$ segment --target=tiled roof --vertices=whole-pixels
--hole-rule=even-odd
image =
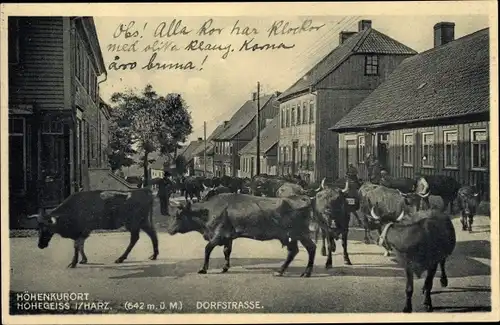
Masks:
[[[477,113],[488,112],[490,104],[489,97],[489,29],[484,29],[441,46],[411,57],[403,61],[391,75],[362,102],[337,123],[331,130],[342,131],[360,129],[364,127],[413,122],[419,120],[456,117]]]
[[[246,127],[254,118],[256,114],[256,101],[248,100],[244,104],[232,117],[228,122],[226,127],[224,131],[219,135],[213,138],[215,140],[230,140],[234,137]],[[279,105],[276,101],[276,97],[274,94],[260,97],[260,104],[261,106],[260,111],[264,110],[268,105]]]
[[[302,77],[298,80],[289,88],[279,96],[279,100],[283,99],[289,96],[306,90],[318,83],[338,67],[351,55],[358,53],[370,53],[391,54],[412,55],[417,53],[416,51],[380,32],[372,28],[368,28],[353,35],[337,47],[327,55]]]
[[[262,131],[260,137],[260,150],[261,154],[265,154],[268,151],[278,142],[279,138],[279,132],[278,121],[279,117],[277,115]],[[255,154],[256,150],[257,142],[255,137],[244,147],[238,152],[241,154],[249,154],[247,153]]]
[[[207,154],[211,154],[212,151],[213,153],[214,144],[213,139],[222,132],[225,128],[224,124],[220,124],[209,136],[207,139],[207,147],[206,145],[207,150]],[[192,154],[193,158],[195,156],[199,156],[203,155],[205,149],[205,145],[201,145],[196,148]]]

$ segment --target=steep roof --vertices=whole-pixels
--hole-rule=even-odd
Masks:
[[[217,127],[210,135],[207,139],[207,145],[206,147],[207,151],[207,155],[211,154],[213,152],[214,144],[213,139],[221,133],[222,133],[225,128],[224,123],[221,124],[217,126]],[[199,156],[204,154],[205,148],[204,144],[199,146],[198,147],[193,154],[193,156]]]
[[[303,76],[299,79],[289,88],[279,96],[278,101],[295,94],[306,90],[315,85],[322,80],[336,69],[353,54],[371,53],[403,55],[412,55],[417,53],[416,51],[384,34],[372,28],[368,28],[354,34],[334,49],[320,61],[310,70]]]
[[[232,117],[228,122],[224,131],[220,134],[213,139],[215,140],[230,140],[243,130],[254,118],[256,114],[256,101],[248,100],[244,104]],[[271,95],[267,95],[260,97],[260,104],[261,106],[260,111],[264,110],[269,105],[278,105],[275,94]]]
[[[279,117],[277,116],[262,130],[260,138],[260,153],[263,154],[267,153],[279,140],[279,132],[278,121]],[[247,153],[255,154],[256,152],[257,140],[258,139],[254,138],[244,147],[238,152],[241,154],[249,154]]]
[[[194,140],[196,141],[191,141],[187,147],[179,154],[184,157],[187,162],[194,158],[194,153],[199,147],[203,147],[204,145],[204,141],[202,140]]]
[[[330,130],[342,132],[371,127],[413,122],[432,119],[458,117],[472,114],[488,112],[490,104],[489,97],[489,29],[484,29],[477,32],[411,57],[404,60],[390,76],[363,101],[333,126]]]

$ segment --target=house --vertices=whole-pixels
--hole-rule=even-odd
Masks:
[[[56,206],[72,193],[81,189],[89,189],[89,170],[101,168],[104,164],[102,143],[107,141],[105,136],[99,136],[106,130],[105,121],[108,116],[102,108],[99,93],[99,84],[106,79],[99,80],[106,72],[94,22],[92,17],[8,17],[9,133],[9,186],[11,216],[19,216],[37,212],[38,208],[50,208]],[[100,118],[102,112],[104,119]]]
[[[362,177],[366,179],[366,170],[363,166],[363,158],[366,152],[375,153],[384,168],[395,177],[413,177],[417,171],[425,175],[440,174],[452,176],[463,184],[477,185],[483,193],[488,192],[489,186],[489,118],[490,100],[489,71],[490,67],[489,46],[489,29],[484,29],[458,39],[454,41],[454,23],[441,22],[434,26],[434,48],[407,59],[392,73],[390,77],[353,110],[330,129],[340,134],[340,158],[338,167],[341,173],[345,173],[347,164],[352,163],[358,166]]]
[[[215,143],[213,140],[216,136],[220,135],[224,128],[225,123],[221,123],[223,124],[218,125],[215,130],[211,133],[207,139],[206,149],[204,143],[196,149],[193,155],[194,155],[193,164],[194,162],[194,169],[199,171],[206,174],[207,177],[213,177],[215,174],[214,153],[214,149]],[[206,166],[205,163],[205,158],[206,160]]]
[[[279,96],[280,112],[279,161],[278,170],[279,174],[290,174],[297,175],[314,182],[326,177],[335,179],[339,176],[338,167],[338,135],[327,130],[365,98],[405,59],[417,53],[417,52],[373,28],[371,20],[361,20],[358,24],[358,32],[339,32],[339,45],[283,93]]]
[[[190,142],[186,147],[180,154],[185,160],[186,166],[186,172],[187,176],[189,176],[200,175],[200,171],[195,168],[195,155],[201,147],[204,147],[204,142],[202,138],[198,138],[197,140],[193,141]],[[203,170],[201,170],[202,174]]]
[[[225,125],[224,131],[213,139],[215,143],[214,152],[215,175],[219,177],[225,175],[237,177],[240,169],[240,162],[239,151],[251,141],[256,135],[256,120],[257,104],[260,105],[259,113],[260,119],[260,130],[262,131],[265,126],[265,120],[272,119],[278,115],[279,108],[279,104],[276,99],[280,95],[279,91],[275,93],[261,96],[258,100],[247,100]]]
[[[267,119],[266,124],[260,135],[260,150],[259,159],[261,159],[261,172],[271,175],[276,175],[277,159],[277,150],[279,138],[279,116],[277,116],[273,119]],[[256,175],[257,145],[257,138],[255,138],[239,151],[240,159],[240,177],[248,177],[250,178]]]

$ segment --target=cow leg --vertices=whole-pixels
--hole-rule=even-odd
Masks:
[[[465,231],[467,230],[467,217],[463,211],[462,212],[461,220],[462,226],[462,230]]]
[[[327,256],[326,247],[326,239],[327,233],[322,229],[321,228],[322,241],[322,245],[321,252],[322,256]]]
[[[78,257],[80,249],[80,238],[77,238],[79,239],[74,240],[74,255],[72,260],[68,266],[68,268],[75,268],[78,262]]]
[[[284,272],[285,272],[289,265],[293,260],[298,253],[299,252],[297,240],[292,240],[287,244],[288,254],[286,259],[284,263],[281,267],[279,272],[275,273],[276,276],[282,276]]]
[[[133,248],[137,242],[139,238],[139,229],[131,231],[131,236],[129,244],[127,248],[123,254],[116,260],[115,259],[115,263],[122,263],[126,258],[127,260],[128,255]]]
[[[152,242],[153,248],[153,253],[154,254],[149,257],[150,260],[156,260],[158,255],[159,255],[158,242],[157,234],[155,229],[148,223],[147,225],[143,225],[141,228],[150,238]]]
[[[80,255],[81,253],[82,258],[80,262],[80,264],[87,264],[88,260],[84,252],[84,245],[86,238],[83,238],[76,240],[79,241]]]
[[[468,218],[468,229],[469,233],[472,233],[473,216],[474,215],[470,215]]]
[[[407,313],[411,313],[412,311],[412,304],[413,284],[413,272],[410,267],[406,267],[405,272],[406,270],[406,277],[407,281],[406,284],[406,304],[403,310],[403,312]]]
[[[225,265],[223,266],[222,273],[224,273],[228,271],[230,267],[230,256],[232,249],[232,239],[229,239],[225,242],[223,252],[224,252],[225,260]]]
[[[446,259],[443,259],[440,263],[441,272],[441,276],[440,281],[442,287],[447,287],[448,285],[448,280],[447,275],[445,269],[445,265]]]
[[[311,275],[314,263],[316,248],[316,246],[312,240],[308,237],[304,237],[299,240],[306,249],[308,253],[308,262],[305,270],[301,275],[301,277],[310,277]]]
[[[326,269],[328,269],[332,268],[332,252],[335,252],[336,248],[335,238],[333,238],[333,234],[329,233],[327,233],[328,246],[327,259],[325,266]]]
[[[363,226],[364,224],[364,223],[359,216],[357,212],[358,211],[353,211],[352,213],[356,219],[357,222],[359,226]]]
[[[436,264],[431,267],[431,268],[427,270],[427,276],[425,280],[424,287],[425,292],[424,305],[427,312],[432,312],[433,309],[432,304],[431,297],[431,293],[433,285],[433,281],[437,268],[437,264]]]
[[[343,252],[344,264],[347,265],[352,265],[351,261],[350,260],[347,249],[347,245],[348,235],[349,230],[347,227],[342,233],[342,240]]]
[[[206,244],[205,251],[204,262],[203,266],[198,272],[198,274],[206,274],[208,269],[210,256],[211,253],[214,248],[219,245],[219,240],[218,238],[214,238]]]

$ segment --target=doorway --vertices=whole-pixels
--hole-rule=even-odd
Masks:
[[[388,131],[383,133],[378,133],[377,136],[377,158],[383,169],[390,173],[389,166],[389,135]]]

